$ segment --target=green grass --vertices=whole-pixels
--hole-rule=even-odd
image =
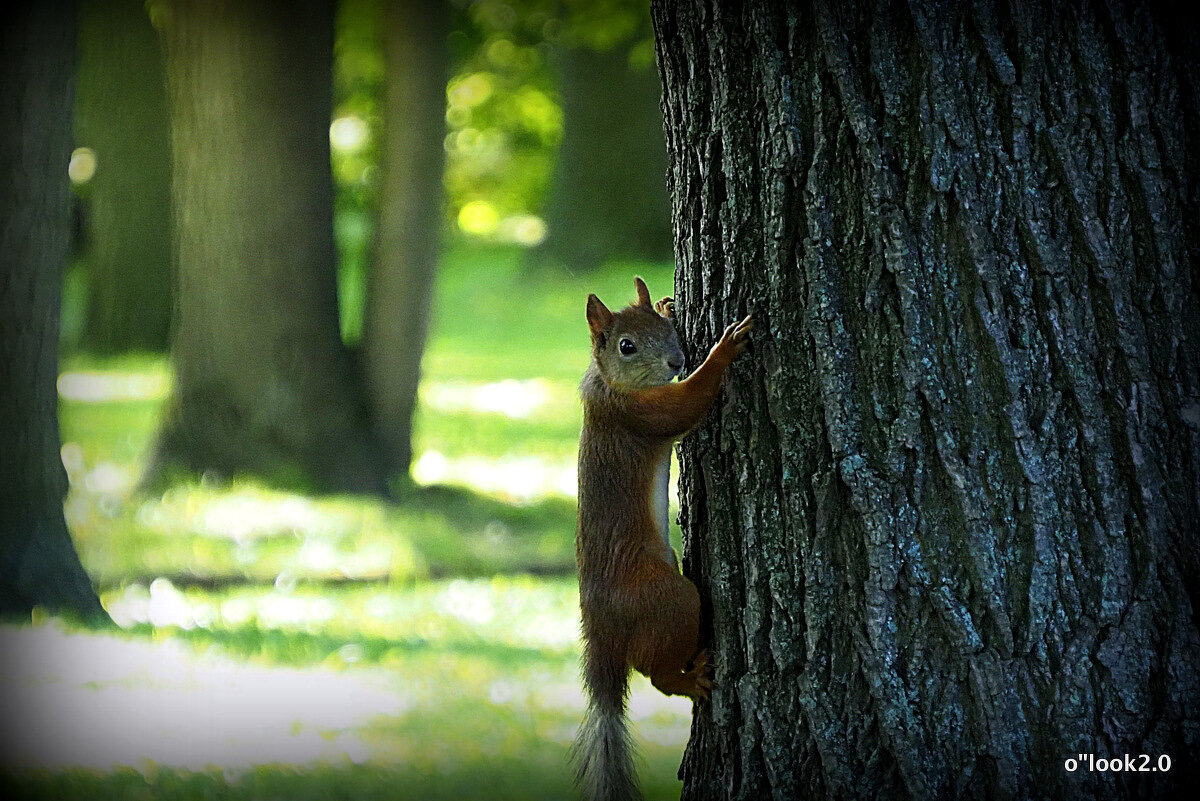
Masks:
[[[134,492],[170,385],[169,366],[161,355],[133,354],[116,358],[65,357],[60,423],[71,490],[65,508],[79,552],[116,624],[109,631],[89,632],[52,620],[20,631],[40,635],[59,631],[79,650],[80,681],[26,676],[31,683],[61,681],[61,693],[115,693],[137,688],[192,697],[201,707],[219,691],[209,661],[284,675],[368,677],[405,702],[398,711],[358,721],[346,731],[322,731],[333,745],[349,736],[362,753],[317,762],[194,769],[142,759],[127,767],[27,769],[0,775],[9,796],[66,799],[571,798],[566,748],[583,708],[577,677],[578,625],[574,578],[574,501],[569,495],[580,417],[576,386],[589,358],[583,300],[594,290],[612,307],[633,299],[632,274],[645,276],[656,296],[670,293],[671,265],[619,264],[578,276],[525,268],[516,249],[450,250],[439,277],[414,439],[418,482],[395,503],[351,497],[309,497],[246,479],[187,478],[157,495]],[[633,727],[644,758],[639,770],[648,798],[678,797],[677,767],[687,735],[688,704],[664,699],[635,676]],[[104,647],[147,663],[107,679],[90,649]],[[188,681],[157,672],[162,660],[182,660]],[[96,737],[115,737],[135,720],[101,722]]]
[[[500,572],[569,573],[573,566],[574,505],[566,498],[547,498],[528,505],[514,505],[461,488],[443,486],[413,489],[399,505],[350,497],[307,498],[243,480],[227,485],[210,485],[202,481],[174,486],[159,496],[145,498],[76,491],[67,499],[66,510],[80,555],[95,583],[106,589],[165,576],[180,584],[271,583],[282,575],[314,581],[375,580],[402,582],[443,575],[479,576]]]
[[[94,719],[93,708],[112,709],[96,700],[103,693],[149,694],[187,710],[214,704],[220,715],[238,710],[219,700],[223,685],[256,681],[259,693],[301,675],[322,677],[323,681],[358,677],[385,706],[384,714],[368,714],[349,724],[324,721],[299,709],[251,727],[250,747],[258,725],[270,737],[280,737],[280,724],[292,720],[288,731],[314,730],[326,741],[348,740],[347,752],[304,765],[265,764],[179,768],[143,760],[136,772],[119,768],[22,771],[5,779],[17,797],[68,798],[269,798],[486,798],[536,799],[572,797],[566,767],[567,746],[584,704],[576,678],[575,590],[571,579],[538,579],[526,576],[497,576],[489,578],[424,581],[405,588],[356,583],[338,589],[304,586],[177,589],[162,581],[103,594],[120,631],[82,634],[52,622],[38,624],[31,633],[57,636],[52,672],[65,657],[84,664],[65,670],[73,677],[39,676],[30,685],[49,682],[78,703],[79,726],[98,726],[96,736],[123,738],[139,727],[163,728],[163,719],[151,711],[134,720]],[[674,774],[687,728],[686,701],[661,698],[638,676],[631,703],[648,798],[678,796]],[[186,719],[167,724],[163,739],[185,741],[194,736]]]
[[[622,307],[636,299],[632,276],[641,274],[656,297],[672,294],[673,269],[672,265],[641,262],[613,263],[591,272],[572,274],[526,266],[518,250],[499,248],[485,251],[457,250],[447,254],[439,277],[433,329],[424,364],[425,374],[434,380],[466,376],[482,381],[543,377],[575,387],[589,361],[589,342],[584,313],[587,294],[596,292],[610,308]]]

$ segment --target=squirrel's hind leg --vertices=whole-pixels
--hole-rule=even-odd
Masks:
[[[694,698],[707,698],[713,685],[706,651],[698,653],[700,602],[697,590],[689,580],[677,573],[665,575],[649,595],[643,608],[648,610],[635,627],[630,644],[631,663],[634,668],[650,678],[654,687],[666,695],[684,695]]]
[[[663,666],[662,670],[649,676],[654,687],[667,695],[685,695],[694,699],[708,699],[714,684],[711,677],[711,670],[706,650],[702,650],[692,661],[693,667],[689,670],[682,672],[673,666]]]

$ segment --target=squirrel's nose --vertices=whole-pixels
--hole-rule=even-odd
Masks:
[[[668,366],[673,370],[678,372],[678,371],[682,370],[685,364],[685,358],[682,352],[677,352],[668,359]]]

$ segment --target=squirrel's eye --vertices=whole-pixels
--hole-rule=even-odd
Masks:
[[[636,352],[636,347],[631,339],[625,338],[620,340],[619,347],[621,354],[626,355],[631,355]]]

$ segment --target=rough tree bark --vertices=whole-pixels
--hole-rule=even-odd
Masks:
[[[172,348],[177,380],[152,473],[170,462],[198,471],[262,474],[272,479],[307,481],[318,489],[386,494],[384,462],[369,428],[364,400],[338,330],[329,143],[333,10],[329,0],[260,2],[175,0],[165,7],[164,27],[172,124],[174,234],[178,295],[177,326]]]
[[[162,351],[167,349],[172,309],[171,280],[170,151],[164,68],[160,46],[142,0],[85,0],[81,3],[79,84],[75,127],[78,145],[94,149],[99,167],[88,185],[88,303],[83,342],[88,349],[108,353],[138,349]]]
[[[449,31],[449,9],[444,0],[389,0],[384,7],[384,128],[381,155],[382,184],[372,267],[369,276],[364,324],[363,363],[368,396],[375,430],[393,472],[407,473],[412,457],[412,426],[443,224],[443,179],[446,94],[450,58],[445,40]]]
[[[666,260],[671,254],[669,203],[664,182],[667,160],[662,141],[661,91],[655,70],[631,68],[628,43],[600,52],[588,46],[560,47],[556,51],[563,115],[563,135],[545,209],[549,236],[536,252],[536,258],[563,264],[573,269],[591,269],[613,257]]]
[[[1200,737],[1200,645],[1194,613],[1200,570],[1200,301],[1197,162],[1200,152],[1196,35],[1141,3],[908,2],[793,3],[656,0],[653,11],[662,79],[676,231],[677,306],[692,365],[728,322],[751,310],[758,320],[751,349],[732,369],[721,407],[682,448],[681,492],[687,568],[707,598],[719,690],[699,708],[682,770],[686,799],[1164,797],[1190,779]],[[1170,773],[1066,771],[1065,760],[1081,754],[1171,756]]]
[[[71,155],[71,113],[74,91],[76,8],[72,2],[47,2],[7,8],[0,17],[0,321],[0,616],[28,616],[35,606],[92,617],[105,614],[75,551],[63,515],[62,501],[68,484],[61,460],[57,410],[57,365],[60,301],[69,234],[69,188],[66,169]]]

